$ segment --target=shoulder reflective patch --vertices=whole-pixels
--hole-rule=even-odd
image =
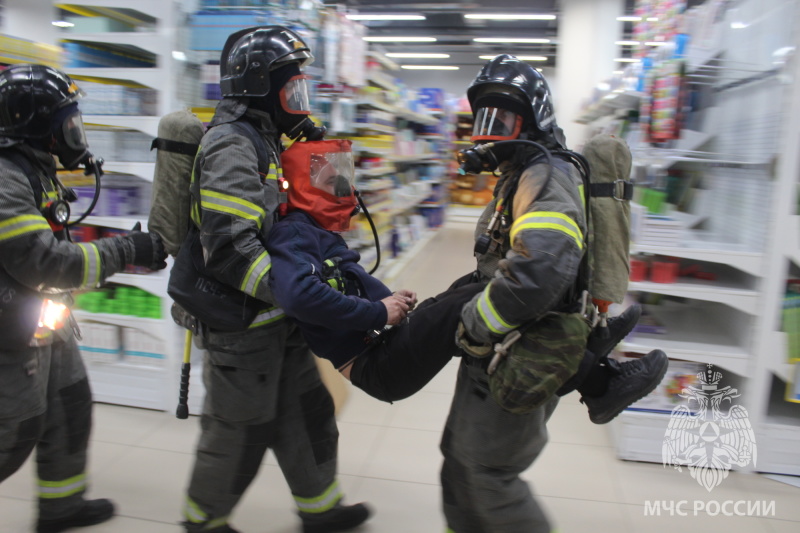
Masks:
[[[257,205],[237,197],[205,189],[201,189],[201,208],[207,210],[230,214],[234,216],[256,222],[259,230],[266,215],[264,209]]]
[[[43,216],[39,215],[20,215],[0,222],[0,242],[14,238],[27,233],[42,231],[52,231],[49,224]]]
[[[515,221],[512,227],[510,236],[512,243],[519,231],[532,230],[553,230],[561,232],[567,235],[574,240],[579,249],[583,250],[584,242],[583,236],[579,227],[576,222],[566,215],[558,212],[533,212],[527,213]]]

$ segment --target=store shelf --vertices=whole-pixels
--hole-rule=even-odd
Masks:
[[[99,216],[89,215],[80,223],[86,225],[90,225],[110,228],[127,230],[131,230],[137,222],[142,224],[142,231],[147,231],[147,215],[122,217],[110,216]]]
[[[632,243],[630,250],[632,254],[648,253],[658,255],[675,257],[730,265],[752,275],[760,276],[763,270],[764,254],[745,250],[742,246],[728,243],[713,243],[702,238],[701,234],[697,232],[690,232],[682,246],[643,246]]]
[[[393,134],[397,132],[397,128],[380,124],[360,123],[356,123],[353,128],[357,131],[364,131],[381,133],[386,134]]]
[[[591,105],[582,112],[575,121],[580,124],[588,124],[600,118],[611,114],[620,109],[638,109],[641,99],[647,96],[642,93],[631,91],[613,92],[606,95],[596,102]]]
[[[759,291],[722,285],[716,281],[709,281],[680,278],[680,282],[670,283],[638,282],[630,282],[628,288],[629,292],[636,291],[667,295],[725,304],[745,313],[754,315],[759,312],[758,305]]]
[[[142,132],[154,137],[158,137],[158,124],[161,117],[156,117],[129,115],[83,115],[84,124],[88,126],[108,126],[116,128],[129,129],[134,129]]]
[[[64,70],[68,75],[79,80],[82,78],[91,80],[96,78],[105,80],[122,81],[132,82],[144,86],[157,89],[164,83],[164,75],[160,68],[110,68],[98,67],[96,68],[69,68]]]
[[[356,173],[357,177],[363,178],[376,177],[383,176],[395,172],[395,168],[392,166],[382,166],[378,167],[364,169],[356,169]]]
[[[153,54],[160,54],[164,47],[169,42],[167,38],[154,32],[146,32],[133,31],[129,32],[80,33],[65,32],[60,35],[60,40],[65,41],[99,43],[106,43],[136,47]]]
[[[103,169],[106,173],[111,172],[123,174],[129,174],[143,179],[152,182],[154,178],[155,163],[143,162],[129,162],[111,161],[103,164]]]
[[[106,313],[93,313],[81,310],[73,310],[72,312],[79,322],[89,321],[115,325],[123,327],[129,327],[139,329],[145,332],[149,335],[156,337],[165,342],[169,340],[167,336],[164,332],[164,321],[161,319],[137,317],[137,316]]]

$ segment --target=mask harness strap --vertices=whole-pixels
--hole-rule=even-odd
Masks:
[[[373,235],[376,248],[376,260],[375,264],[369,272],[371,276],[378,268],[380,264],[381,254],[379,238],[375,225],[362,199],[360,191],[356,189],[355,193],[359,206],[363,211],[371,228]]]

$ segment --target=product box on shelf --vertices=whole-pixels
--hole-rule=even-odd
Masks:
[[[163,352],[163,344],[160,340],[137,328],[129,327],[122,327],[122,360],[127,363],[148,366],[163,366],[165,359],[165,355]]]
[[[229,35],[241,29],[257,26],[268,25],[275,23],[275,18],[270,11],[237,9],[235,10],[217,10],[199,11],[190,16],[190,41],[189,48],[193,50],[221,51]]]
[[[80,327],[82,338],[79,342],[79,349],[85,361],[92,363],[114,363],[119,362],[121,354],[121,347],[120,326],[89,321],[80,322]]]

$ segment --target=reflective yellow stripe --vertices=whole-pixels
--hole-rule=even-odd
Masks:
[[[188,521],[194,523],[201,523],[207,521],[207,514],[203,512],[195,502],[191,498],[187,497],[185,502],[183,515]]]
[[[40,205],[40,209],[46,207],[50,200],[58,199],[58,191],[43,191],[42,194],[42,200]]]
[[[579,186],[579,192],[581,200],[581,206],[584,211],[584,215],[585,213],[585,208],[586,204],[585,195],[584,185],[582,184],[580,185]]]
[[[96,246],[92,243],[78,243],[77,245],[81,250],[84,256],[83,275],[80,288],[96,287],[99,283],[100,279],[100,270],[101,262],[99,252]]]
[[[268,173],[265,177],[265,179],[272,180],[276,180],[280,177],[282,177],[282,168],[278,168],[275,163],[270,163]]]
[[[242,199],[229,195],[213,191],[201,189],[201,204],[203,209],[225,213],[249,220],[255,221],[260,229],[263,220],[266,215],[265,211],[257,205]]]
[[[44,499],[51,499],[62,498],[70,496],[85,490],[87,485],[86,474],[82,474],[60,481],[49,481],[39,480],[38,485],[39,489],[38,493],[38,497]]]
[[[265,250],[253,261],[245,275],[239,288],[242,292],[255,297],[257,287],[265,274],[271,269],[271,258]]]
[[[315,498],[302,498],[294,495],[294,498],[300,512],[311,513],[322,513],[332,509],[343,496],[337,480],[322,494]]]
[[[559,231],[564,233],[574,240],[579,249],[583,250],[583,237],[579,227],[570,217],[558,212],[532,212],[524,215],[515,221],[512,227],[511,234],[511,241],[513,242],[517,234],[521,231],[532,229],[542,229]]]
[[[519,326],[510,324],[502,319],[491,302],[489,295],[491,285],[487,285],[478,300],[477,305],[478,312],[489,330],[497,334],[505,334]]]
[[[46,219],[40,215],[19,215],[21,216],[12,217],[0,223],[0,242],[11,239],[30,232],[47,231],[52,231]]]
[[[281,308],[275,307],[259,312],[249,327],[251,329],[269,324],[285,318],[285,314]]]

